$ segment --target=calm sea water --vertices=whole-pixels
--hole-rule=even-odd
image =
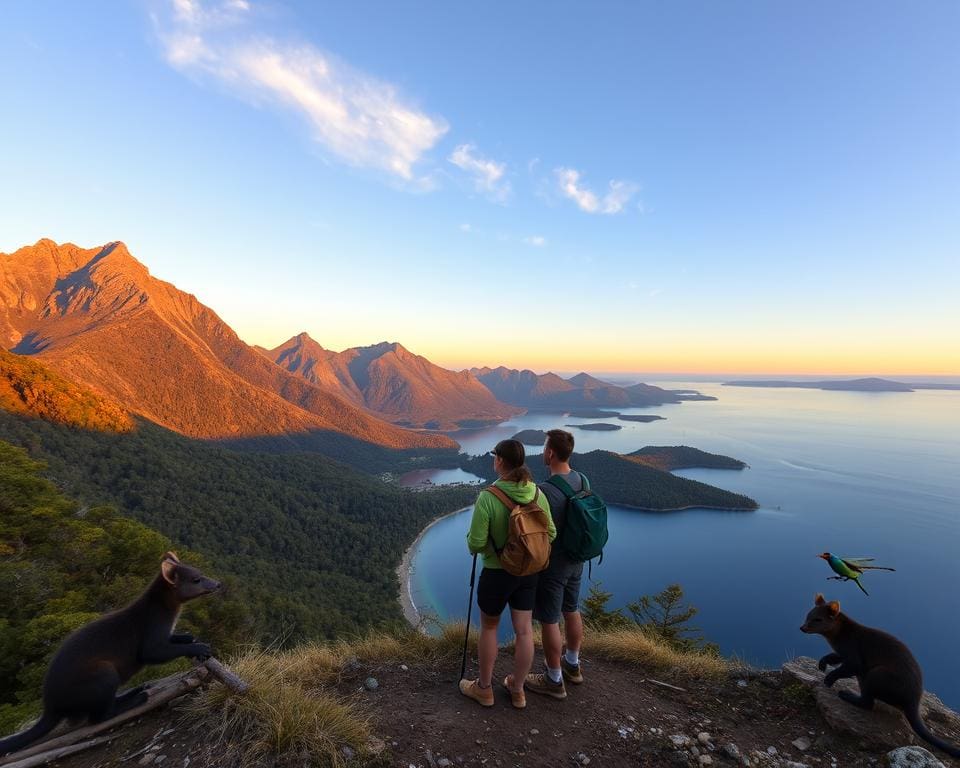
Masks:
[[[625,452],[647,445],[688,445],[738,458],[751,465],[745,471],[693,470],[677,473],[754,497],[762,508],[753,514],[695,510],[676,513],[646,513],[614,506],[610,511],[610,539],[602,566],[593,568],[593,578],[614,595],[613,608],[677,582],[700,612],[693,622],[724,651],[760,665],[775,666],[797,653],[818,657],[829,650],[823,639],[804,635],[798,629],[818,590],[841,603],[843,610],[858,621],[893,632],[910,646],[925,672],[926,686],[955,708],[960,708],[960,439],[960,392],[869,393],[733,388],[713,384],[676,382],[664,386],[696,389],[721,399],[620,412],[658,413],[667,419],[650,423],[621,422],[623,430],[603,433],[573,430],[580,451],[602,448]],[[413,559],[411,590],[417,608],[445,619],[465,617],[471,562],[464,543],[469,512],[439,522],[425,534]],[[522,428],[540,429],[599,420],[532,414],[492,428],[455,434],[467,452],[478,454]],[[897,568],[897,573],[868,573],[862,580],[871,596],[864,596],[854,584],[826,580],[830,568],[815,556],[823,550],[849,556],[874,556],[879,564]]]

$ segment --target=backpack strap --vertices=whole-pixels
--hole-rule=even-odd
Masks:
[[[493,485],[489,485],[485,490],[492,494],[496,498],[510,511],[517,505],[503,490]],[[488,540],[490,545],[498,559],[504,548],[497,547],[491,533],[488,530]]]
[[[546,481],[562,492],[568,500],[573,498],[576,494],[568,482],[558,475],[553,475]]]
[[[582,490],[589,491],[591,490],[590,483],[588,479],[582,472],[578,472],[581,479]]]

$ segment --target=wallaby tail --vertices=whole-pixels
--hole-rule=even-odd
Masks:
[[[922,738],[931,744],[942,750],[949,755],[953,757],[960,757],[960,747],[953,746],[940,739],[929,731],[919,715],[918,711],[911,714],[905,713],[908,721],[915,732]]]
[[[18,751],[46,735],[63,719],[58,715],[51,714],[45,711],[40,719],[30,728],[20,733],[14,734],[4,739],[0,739],[0,756]]]

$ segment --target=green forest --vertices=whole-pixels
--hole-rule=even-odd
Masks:
[[[110,504],[181,546],[204,553],[214,578],[233,577],[233,592],[250,609],[249,639],[288,645],[306,637],[329,637],[402,621],[395,572],[404,548],[433,517],[473,502],[475,488],[438,489],[426,494],[405,490],[317,454],[305,452],[275,454],[233,450],[202,441],[188,439],[141,420],[134,431],[120,434],[81,430],[0,411],[0,439],[25,448],[31,457],[45,461],[60,490],[85,505]]]

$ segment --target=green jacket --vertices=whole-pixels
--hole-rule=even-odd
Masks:
[[[483,564],[485,568],[498,569],[502,567],[496,554],[490,546],[488,537],[492,537],[497,548],[502,549],[507,540],[510,510],[490,492],[484,490],[479,495],[474,507],[470,528],[467,535],[467,543],[470,553],[483,553]],[[494,484],[506,493],[508,497],[522,504],[533,500],[538,487],[534,482],[520,483],[497,480]],[[547,515],[549,526],[549,537],[552,542],[556,536],[556,529],[550,511],[549,503],[545,495],[541,491],[537,503]]]

